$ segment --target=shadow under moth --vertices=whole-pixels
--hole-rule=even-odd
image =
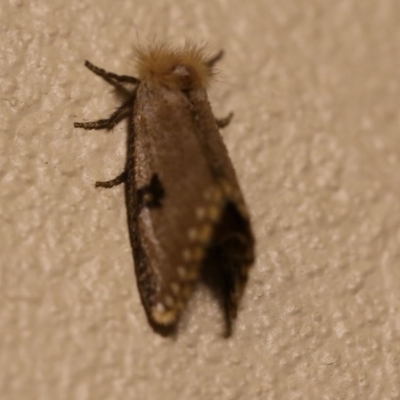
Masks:
[[[206,56],[204,47],[188,42],[178,49],[166,43],[136,48],[136,65],[138,78],[110,73],[86,61],[84,66],[125,93],[125,102],[108,118],[90,122],[75,122],[74,127],[86,129],[111,129],[124,118],[128,118],[127,157],[124,171],[113,180],[96,182],[95,187],[111,188],[124,182],[128,226],[135,267],[138,289],[149,322],[155,331],[164,335],[175,331],[180,315],[198,281],[202,281],[211,288],[224,311],[227,336],[231,335],[233,321],[248,278],[248,272],[254,261],[254,240],[249,216],[235,172],[219,131],[230,122],[232,114],[223,119],[215,119],[209,104],[206,89],[215,74],[215,64],[223,55],[222,51],[213,57]]]

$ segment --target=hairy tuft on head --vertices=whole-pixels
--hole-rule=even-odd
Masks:
[[[189,90],[201,87],[207,87],[215,73],[212,67],[208,64],[211,58],[206,54],[205,45],[200,46],[191,41],[186,41],[184,45],[179,48],[173,46],[167,42],[155,42],[146,47],[142,46],[135,46],[136,69],[140,80],[150,82],[157,85],[165,86],[173,90]]]

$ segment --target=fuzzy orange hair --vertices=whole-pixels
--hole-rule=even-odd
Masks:
[[[154,43],[147,47],[139,46],[135,47],[136,68],[139,80],[151,82],[154,84],[165,86],[173,90],[187,90],[202,87],[206,87],[215,73],[212,68],[208,63],[211,58],[206,55],[205,46],[199,46],[190,41],[186,41],[184,46],[180,48],[174,47],[170,44],[166,42]]]

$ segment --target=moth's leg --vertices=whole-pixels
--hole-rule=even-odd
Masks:
[[[220,51],[207,61],[207,65],[209,68],[213,68],[216,63],[221,60],[224,54],[224,52],[225,51],[221,50]]]
[[[106,71],[105,70],[94,65],[88,61],[86,59],[85,64],[85,66],[90,70],[97,75],[102,77],[107,81],[113,80],[119,83],[125,83],[132,84],[136,85],[140,83],[140,80],[134,77],[123,75],[117,75],[117,74]]]
[[[133,106],[134,98],[135,96],[133,95],[125,102],[113,113],[112,113],[110,117],[106,119],[101,119],[96,121],[84,122],[75,122],[74,125],[75,128],[82,128],[87,130],[98,129],[111,129],[131,111]]]
[[[224,54],[224,50],[220,50],[220,51],[207,61],[207,65],[211,70],[217,62],[221,60]],[[219,119],[215,118],[216,123],[219,128],[223,128],[227,126],[230,122],[233,116],[233,112],[229,113],[227,117]]]
[[[115,178],[111,180],[107,181],[99,181],[95,182],[95,187],[111,188],[125,182],[127,175],[125,170],[124,172],[123,172]]]
[[[215,118],[215,121],[217,125],[219,128],[223,128],[227,126],[231,122],[233,115],[233,113],[231,112],[224,118],[219,118],[221,119]]]

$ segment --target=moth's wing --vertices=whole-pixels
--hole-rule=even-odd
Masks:
[[[163,195],[157,207],[141,206],[136,219],[129,228],[136,230],[138,243],[133,244],[135,249],[135,265],[137,269],[139,291],[149,319],[157,324],[166,325],[174,324],[192,289],[193,284],[198,280],[200,267],[205,251],[205,247],[212,233],[213,209],[210,213],[210,201],[206,195],[214,182],[214,178],[194,132],[193,117],[188,99],[182,92],[153,87],[143,84],[138,89],[134,114],[135,142],[135,171],[127,171],[129,175],[134,174],[135,184],[139,191],[149,186],[155,175],[162,189]]]
[[[203,269],[204,277],[207,282],[222,299],[226,314],[227,329],[225,334],[230,335],[232,320],[236,317],[238,305],[244,291],[248,276],[248,271],[254,262],[255,254],[255,242],[247,209],[237,177],[226,148],[215,124],[215,120],[208,102],[205,90],[199,89],[190,93],[190,100],[193,111],[199,117],[196,121],[196,131],[214,175],[218,177],[219,189],[223,196],[220,215],[214,227],[212,239],[209,245],[206,258],[203,263]]]
[[[150,322],[160,325],[174,325],[192,290],[194,283],[199,279],[201,267],[214,240],[219,240],[221,235],[216,228],[229,202],[226,194],[232,191],[229,181],[233,179],[233,187],[237,186],[236,177],[231,171],[220,174],[210,164],[209,155],[199,134],[198,118],[204,118],[194,112],[192,103],[185,93],[142,84],[138,90],[134,114],[135,144],[135,166],[128,161],[128,185],[127,194],[129,198],[129,187],[136,187],[142,195],[142,205],[134,218],[129,218],[131,238],[136,238],[136,243],[132,243],[134,251],[139,290]],[[214,134],[219,135],[215,122],[213,123]],[[221,232],[227,229],[228,224],[222,223]],[[210,109],[207,118],[214,118]]]

